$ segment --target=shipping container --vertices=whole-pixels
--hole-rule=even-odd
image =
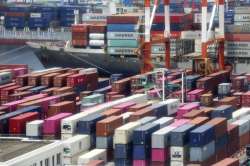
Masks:
[[[44,121],[42,120],[36,120],[26,123],[26,135],[27,137],[36,138],[41,138],[42,134],[42,129]]]
[[[105,149],[94,149],[90,151],[89,152],[84,154],[80,156],[79,156],[78,160],[78,164],[80,165],[84,165],[88,163],[92,160],[103,160],[106,164],[107,158],[107,150]]]

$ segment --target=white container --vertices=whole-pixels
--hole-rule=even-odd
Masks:
[[[215,153],[215,141],[213,141],[211,142],[206,145],[202,147],[190,147],[190,161],[201,161],[199,162],[205,161]]]
[[[83,112],[81,112],[69,117],[62,120],[61,125],[61,133],[65,134],[69,134],[73,135],[75,133],[76,129],[77,122],[84,117],[88,115],[102,112],[113,107],[113,106],[128,102],[132,101],[138,104],[141,103],[143,103],[147,101],[147,97],[146,94],[137,94],[135,95],[134,95],[124,98],[110,102],[104,103],[87,109]]]
[[[153,122],[155,124],[159,124],[160,126],[160,128],[162,128],[174,122],[174,118],[170,117],[163,117]]]
[[[170,166],[185,166],[183,162],[177,161],[170,161]]]
[[[96,73],[98,72],[97,68],[89,68],[85,69],[81,70],[80,69],[79,74],[83,74]]]
[[[89,39],[94,40],[104,40],[105,39],[105,35],[102,33],[90,33],[89,35]]]
[[[42,16],[42,14],[40,13],[30,13],[30,17],[33,18],[41,18]]]
[[[181,34],[181,39],[201,39],[201,31],[182,31]]]
[[[129,123],[124,125],[120,127],[115,130],[114,139],[114,144],[127,144],[131,142],[132,141],[132,137],[133,131],[134,129],[140,126],[140,123],[136,122],[131,122]]]
[[[91,161],[94,160],[104,160],[105,164],[107,160],[107,153],[106,149],[93,149],[93,150],[80,156],[79,155],[78,161],[78,165],[82,165],[86,164]]]
[[[232,124],[240,126],[239,127],[239,136],[240,136],[248,132],[249,132],[250,127],[249,120],[245,119],[241,119],[239,120],[238,120],[232,123]]]
[[[178,99],[168,99],[168,100],[161,102],[167,105],[167,109],[168,115],[172,115],[176,113],[178,110],[178,108],[180,104],[180,100]]]
[[[237,120],[245,116],[246,115],[250,114],[250,107],[243,107],[237,110],[232,113],[232,118],[233,120]]]
[[[166,127],[165,127],[157,131],[152,134],[152,140],[151,144],[152,148],[157,148],[162,149],[168,146],[169,146],[169,137],[172,130],[176,128],[177,127],[168,126]]]
[[[61,140],[66,140],[71,138],[75,135],[69,134],[62,133],[61,136]]]
[[[73,137],[68,139],[65,141],[64,142],[64,154],[62,155],[69,157],[71,157],[79,153],[86,151],[90,149],[90,136],[88,135],[77,135]]]
[[[182,162],[186,161],[187,157],[188,157],[187,154],[187,150],[188,150],[187,146],[181,147],[171,146],[170,149],[170,157],[171,161],[178,161]]]
[[[118,47],[108,47],[107,51],[109,54],[118,55],[135,55],[136,49],[137,48],[132,48]]]
[[[99,13],[101,14],[93,13],[86,13],[82,15],[82,20],[83,22],[90,21],[101,21],[106,22],[107,20],[107,14]]]
[[[89,46],[98,47],[103,47],[105,45],[105,41],[103,40],[89,40]]]
[[[42,126],[44,122],[43,120],[34,120],[36,121],[32,121],[28,123],[26,123],[26,136],[31,137],[37,137],[42,136]]]
[[[121,117],[122,115],[123,120],[123,124],[125,124],[129,122],[129,117],[134,113],[132,112],[127,112],[120,115]]]
[[[237,22],[249,22],[250,20],[250,14],[236,14],[234,17],[234,21]]]

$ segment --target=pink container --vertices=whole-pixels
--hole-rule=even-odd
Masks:
[[[128,111],[129,108],[137,104],[134,102],[127,102],[113,107],[115,109],[120,109],[124,112]]]
[[[133,160],[133,166],[149,166],[149,164],[147,160]]]
[[[195,109],[199,109],[200,105],[200,104],[196,102],[197,103],[189,103],[183,106],[184,107],[179,107],[177,114],[177,117],[175,118],[179,119],[183,118],[183,115]]]
[[[152,161],[166,162],[170,157],[169,150],[170,149],[166,148],[164,149],[152,149]]]
[[[181,119],[177,120],[169,126],[175,127],[176,127],[176,128],[181,126],[189,122],[191,120],[187,119]]]
[[[22,75],[24,75],[28,73],[28,69],[26,68],[17,68],[13,69],[14,74],[15,72],[15,77]]]
[[[187,96],[187,100],[190,102],[195,102],[200,100],[200,96],[204,93],[204,90],[202,89],[198,89],[194,90],[188,93]]]
[[[40,99],[48,96],[46,95],[48,94],[37,94],[39,95],[28,96],[30,97],[25,97],[24,99],[11,102],[3,104],[4,106],[8,106],[10,108],[10,112],[14,111],[16,110],[18,105],[20,104],[34,100]]]
[[[56,115],[51,117],[44,120],[43,129],[43,134],[46,135],[51,135],[58,136],[58,135],[60,132],[60,126],[61,120],[68,117],[72,115],[72,113],[60,113]]]

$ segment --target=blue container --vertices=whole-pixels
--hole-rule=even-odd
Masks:
[[[114,162],[115,162],[115,166],[127,166],[132,165],[132,164],[131,160],[125,159],[115,159]]]
[[[114,154],[114,158],[117,159],[131,159],[132,157],[132,147],[133,147],[132,143],[128,144],[115,144]]]
[[[167,107],[167,105],[163,103],[156,103],[158,104],[154,104],[151,106],[149,107],[152,108],[154,111],[154,116],[157,116],[155,117],[160,118],[166,116],[168,112]]]
[[[133,148],[133,160],[149,160],[150,158],[150,153],[151,149],[149,145],[151,144],[146,144],[148,145],[134,145]]]
[[[149,123],[135,129],[133,133],[133,144],[140,145],[144,145],[142,144],[148,145],[146,144],[151,144],[151,134],[157,130],[160,129],[160,125],[159,124],[155,124]]]
[[[38,94],[39,93],[43,90],[47,89],[47,86],[37,86],[39,87],[35,87],[28,90],[30,91],[34,94]]]
[[[213,118],[218,117],[223,117],[229,119],[233,118],[232,117],[232,113],[236,110],[232,107],[234,106],[228,105],[222,105],[220,106],[213,109],[215,110],[211,113],[211,117]]]
[[[7,6],[7,11],[12,12],[29,12],[30,10],[30,8],[28,6],[26,7],[13,6],[9,6],[8,8]]]
[[[93,115],[89,115],[85,117],[79,121],[78,120],[77,127],[77,133],[80,134],[92,134],[96,132],[96,123],[101,120],[105,118],[106,117],[100,114],[91,114]]]
[[[121,80],[123,78],[123,74],[113,74],[110,76],[110,80],[111,84],[116,81]]]
[[[100,136],[96,137],[96,148],[99,149],[108,149],[113,148],[113,135],[106,137],[98,137]]]
[[[177,128],[172,131],[171,130],[170,137],[170,145],[173,146],[186,146],[184,145],[188,144],[189,140],[189,135],[190,131],[194,129],[195,125],[190,124],[186,124],[182,126]]]
[[[42,110],[40,106],[30,106],[28,107],[22,108],[17,110],[13,112],[7,113],[3,115],[0,116],[0,133],[8,133],[9,125],[8,126],[9,119],[24,113],[31,112],[39,112],[41,117],[41,114]]]
[[[179,24],[173,23],[170,27],[171,31],[182,31],[184,29],[183,24]],[[165,29],[165,25],[163,24],[152,24],[152,28],[151,26],[152,31],[164,31]]]
[[[217,151],[221,149],[225,149],[226,144],[227,146],[228,140],[228,135],[226,134],[216,140],[215,141],[215,151]]]
[[[149,117],[145,117],[143,118],[138,120],[138,122],[142,125],[144,125],[151,122],[155,121],[157,118],[154,116],[147,116]]]
[[[138,26],[133,24],[108,24],[107,27],[107,31],[110,32],[136,32],[138,30]]]
[[[99,78],[98,83],[98,89],[105,88],[107,88],[110,84],[110,79],[108,78],[104,78],[106,79],[102,79],[100,80]]]
[[[214,127],[210,125],[203,125],[191,131],[189,136],[190,144],[191,147],[200,147],[204,146],[210,142],[214,140],[215,136],[215,134]]]
[[[188,75],[190,76],[186,76],[186,85],[187,89],[195,89],[196,87],[196,83],[199,78],[201,78],[201,76],[199,75]]]

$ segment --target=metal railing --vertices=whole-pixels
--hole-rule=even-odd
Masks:
[[[66,29],[48,29],[47,31],[39,30],[39,29],[31,31],[27,28],[25,28],[22,30],[16,30],[15,28],[11,29],[5,29],[4,27],[0,26],[0,38],[3,39],[11,39],[30,40],[55,40],[55,41],[59,40],[68,41],[66,40],[71,40],[71,31],[70,31]]]

